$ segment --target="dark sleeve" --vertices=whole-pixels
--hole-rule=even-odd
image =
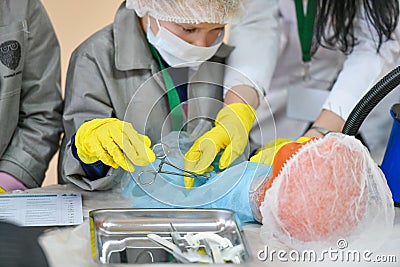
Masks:
[[[74,134],[71,139],[71,148],[73,156],[79,161],[81,166],[85,172],[87,176],[87,178],[91,180],[95,180],[106,176],[107,173],[110,168],[110,166],[104,164],[100,161],[98,161],[92,164],[87,164],[82,161],[81,160],[78,155],[76,146],[75,145],[75,134]]]

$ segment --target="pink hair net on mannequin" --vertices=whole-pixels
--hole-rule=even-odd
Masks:
[[[299,250],[337,248],[337,241],[344,238],[351,248],[360,248],[371,249],[377,247],[392,230],[394,218],[394,208],[392,198],[383,173],[371,157],[367,149],[354,137],[336,133],[332,133],[320,139],[312,140],[298,146],[297,150],[288,156],[284,146],[277,152],[275,163],[281,161],[280,171],[275,176],[273,182],[269,181],[270,186],[261,190],[265,192],[265,196],[260,208],[262,219],[261,236],[266,243],[272,239],[277,240],[291,248]],[[280,155],[287,158],[279,160]]]

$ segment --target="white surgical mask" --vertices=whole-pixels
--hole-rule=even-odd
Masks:
[[[149,41],[157,50],[169,66],[174,67],[197,67],[203,62],[209,59],[214,56],[216,52],[222,43],[224,36],[224,30],[212,45],[208,47],[204,47],[192,45],[177,36],[165,28],[160,26],[158,20],[156,20],[158,25],[159,31],[155,36],[150,27],[150,18],[148,18],[147,29],[147,37]]]

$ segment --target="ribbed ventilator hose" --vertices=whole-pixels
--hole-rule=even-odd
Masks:
[[[352,111],[349,116],[346,122],[342,131],[343,134],[352,135],[356,135],[363,122],[368,115],[371,111],[382,99],[399,85],[400,85],[400,66],[399,66],[393,70],[385,76],[372,87],[358,103]]]

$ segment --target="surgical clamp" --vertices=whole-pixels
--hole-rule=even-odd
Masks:
[[[162,143],[158,143],[154,145],[152,150],[155,154],[157,159],[161,159],[157,170],[143,170],[137,174],[138,182],[142,185],[150,185],[154,183],[157,175],[161,173],[173,175],[189,177],[193,178],[197,178],[201,177],[206,179],[210,178],[210,174],[205,174],[201,175],[185,169],[178,166],[166,160],[166,158],[170,151],[168,145]],[[162,168],[164,164],[171,166],[183,172],[183,173],[172,172],[168,171],[163,171]],[[142,180],[142,176],[147,173],[149,173],[152,175],[148,182]]]

